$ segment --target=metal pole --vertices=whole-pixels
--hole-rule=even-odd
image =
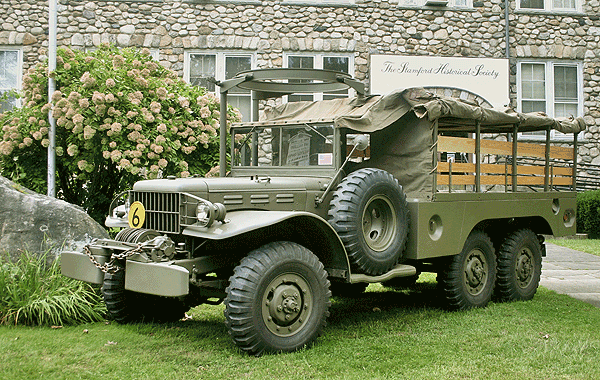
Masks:
[[[550,143],[551,127],[548,127],[546,131],[545,154],[545,163],[544,176],[545,174],[544,181],[544,190],[545,192],[549,191],[550,181]]]
[[[435,119],[433,127],[433,144],[431,149],[433,154],[432,155],[433,174],[432,183],[432,200],[435,200],[437,189],[437,176],[438,156],[437,158],[438,153],[438,149],[437,145],[438,143],[439,119]]]
[[[476,124],[476,137],[475,158],[476,172],[475,191],[480,194],[481,190],[481,122],[478,120]]]
[[[252,148],[251,152],[252,156],[252,160],[251,165],[254,166],[258,166],[258,158],[259,154],[258,149],[258,132],[254,131],[256,132],[252,132]],[[252,91],[251,94],[252,98],[251,103],[252,101],[251,120],[256,123],[259,119],[259,98],[255,91]]]
[[[56,168],[55,155],[56,148],[55,144],[56,136],[56,122],[52,115],[52,107],[48,113],[49,125],[49,137],[48,156],[47,195],[54,198],[56,194],[55,179]],[[57,31],[57,4],[58,0],[49,0],[49,33],[48,70],[50,74],[56,70]],[[51,98],[56,88],[55,80],[52,75],[50,75],[48,85],[48,102],[51,103]]]
[[[519,126],[515,125],[513,130],[512,143],[512,191],[515,192],[517,191],[517,157],[518,151],[517,153],[518,141],[517,143],[518,137],[518,127]]]
[[[505,56],[508,60],[510,57],[510,26],[509,17],[510,13],[509,8],[510,4],[510,0],[505,0],[505,10],[504,14],[505,20],[505,45],[506,43],[505,50]]]
[[[219,173],[220,177],[226,177],[226,167],[227,163],[226,158],[226,152],[227,148],[226,144],[227,138],[227,91],[221,91],[220,102],[220,144],[219,167]]]
[[[577,169],[578,147],[578,134],[579,133],[575,132],[573,138],[573,163],[572,184],[572,191],[577,191]]]
[[[448,163],[449,168],[448,179],[448,193],[452,193],[452,165],[453,163],[451,159]]]

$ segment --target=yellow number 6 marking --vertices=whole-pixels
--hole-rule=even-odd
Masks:
[[[140,228],[144,224],[145,218],[145,209],[142,203],[136,200],[130,207],[128,218],[128,223],[130,227],[135,228]]]

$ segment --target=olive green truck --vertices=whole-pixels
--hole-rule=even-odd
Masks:
[[[235,78],[219,83],[221,94],[221,141],[220,178],[169,178],[139,181],[113,203],[105,225],[122,228],[114,240],[96,239],[81,252],[64,251],[61,257],[63,275],[101,285],[109,317],[117,322],[179,320],[190,307],[224,302],[226,326],[235,344],[250,354],[296,350],[314,341],[323,332],[332,296],[362,292],[370,282],[394,285],[414,283],[421,272],[434,272],[448,309],[483,307],[491,300],[530,300],[537,291],[545,249],[543,235],[565,236],[575,234],[577,150],[577,134],[585,128],[582,118],[559,120],[536,114],[507,113],[448,97],[437,96],[421,88],[402,89],[384,96],[366,96],[363,85],[346,74],[320,70],[268,69],[239,73]],[[311,102],[290,102],[265,109],[260,121],[235,124],[227,131],[227,92],[238,89],[252,90],[254,99],[266,99],[295,93],[322,92],[327,100]],[[552,146],[550,130],[573,134],[573,145]],[[539,144],[517,143],[518,133],[536,132],[545,136]],[[357,96],[343,99],[334,94],[350,89]],[[254,103],[254,115],[258,114],[258,101]]]

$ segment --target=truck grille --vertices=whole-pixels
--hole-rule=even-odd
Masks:
[[[145,216],[145,221],[143,227],[165,233],[173,233],[178,234],[180,231],[180,193],[163,193],[151,192],[131,191],[130,196],[131,202],[139,201],[143,204],[146,211]]]

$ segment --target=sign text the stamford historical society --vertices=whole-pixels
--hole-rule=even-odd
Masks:
[[[399,88],[420,87],[442,87],[463,89],[474,93],[482,97],[496,107],[501,107],[509,103],[509,69],[508,60],[504,59],[410,56],[371,55],[371,94],[384,94]]]

